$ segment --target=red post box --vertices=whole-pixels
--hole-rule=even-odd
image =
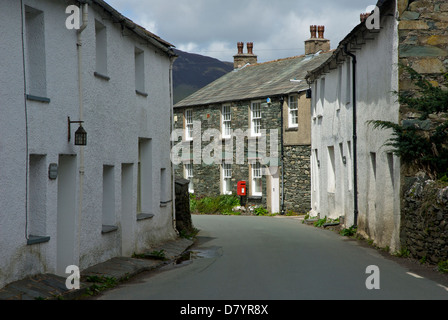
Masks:
[[[237,184],[237,195],[242,196],[246,196],[247,192],[246,183],[246,181],[238,181]]]

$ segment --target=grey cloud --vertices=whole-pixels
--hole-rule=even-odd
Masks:
[[[172,1],[150,0],[107,0],[111,5],[137,23],[147,28],[156,28],[151,30],[177,47],[185,47],[189,44],[194,44],[197,53],[208,55],[224,60],[231,61],[233,56],[236,52],[236,42],[241,41],[246,42],[250,41],[254,42],[254,52],[259,55],[259,60],[266,61],[303,53],[303,41],[309,37],[309,24],[322,24],[326,26],[326,37],[331,39],[333,48],[359,21],[359,14],[365,10],[369,5],[374,5],[376,1],[368,0],[324,0],[314,1],[292,0],[279,0],[275,1],[263,0],[182,0]],[[212,51],[218,47],[220,52]]]

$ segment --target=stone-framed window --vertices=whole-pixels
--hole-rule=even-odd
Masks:
[[[222,137],[225,138],[230,138],[231,136],[231,109],[230,105],[223,105],[222,108]]]
[[[291,128],[297,128],[298,126],[298,96],[296,95],[291,95],[289,96],[288,111],[288,127]]]
[[[185,139],[186,141],[190,141],[193,140],[193,111],[192,109],[189,109],[185,110]]]
[[[232,194],[232,185],[231,181],[232,175],[232,164],[223,163],[221,166],[222,174],[222,194]]]
[[[261,112],[261,102],[259,101],[253,101],[251,104],[250,116],[251,122],[250,129],[251,127],[251,136],[260,136],[261,134],[261,121],[262,117]]]

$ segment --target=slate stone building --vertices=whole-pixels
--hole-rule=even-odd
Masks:
[[[177,130],[174,153],[181,158],[175,168],[176,175],[190,180],[190,191],[198,196],[216,196],[220,194],[237,194],[237,181],[246,181],[248,204],[262,206],[272,213],[284,213],[291,211],[298,213],[307,213],[311,208],[310,171],[311,141],[309,84],[304,80],[308,70],[314,69],[329,57],[330,41],[324,38],[324,27],[311,26],[311,38],[306,41],[306,51],[303,55],[257,64],[257,57],[253,52],[253,43],[247,43],[247,53],[243,53],[244,43],[238,42],[238,52],[234,57],[234,70],[176,104],[174,108],[174,125]],[[206,157],[213,157],[213,161],[209,161]],[[319,37],[315,34],[319,29]]]

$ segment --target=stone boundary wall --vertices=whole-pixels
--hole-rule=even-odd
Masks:
[[[405,189],[402,207],[401,242],[402,248],[408,250],[412,258],[429,262],[435,264],[441,261],[448,260],[448,184],[434,181],[423,177],[417,177],[412,185]]]
[[[310,166],[311,146],[307,145],[301,146],[284,146],[284,154],[285,158],[284,169],[285,208],[286,212],[291,211],[305,214],[311,210],[311,170]]]

